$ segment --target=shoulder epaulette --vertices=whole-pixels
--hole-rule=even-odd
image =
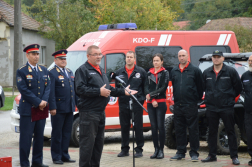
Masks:
[[[58,67],[56,67],[57,72],[61,73],[60,72],[60,71]]]
[[[55,66],[49,70],[50,71],[55,68]]]
[[[70,72],[72,71],[68,68],[66,68],[68,72]]]
[[[44,67],[46,67],[46,66],[42,64],[37,64]]]
[[[27,66],[25,65],[27,64],[23,65],[23,66],[19,68],[19,70]]]

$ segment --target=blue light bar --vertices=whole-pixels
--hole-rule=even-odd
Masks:
[[[115,30],[133,30],[137,29],[137,27],[136,23],[120,23],[116,24],[112,24],[104,25],[100,25],[98,29],[99,31],[112,29]]]

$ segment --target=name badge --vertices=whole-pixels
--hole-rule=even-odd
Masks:
[[[29,79],[33,79],[33,76],[31,75],[26,75],[26,78]]]

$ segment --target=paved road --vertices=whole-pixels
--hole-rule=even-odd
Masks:
[[[165,158],[161,160],[153,159],[155,160],[150,159],[149,157],[154,151],[153,145],[151,139],[150,141],[151,135],[150,131],[143,134],[145,135],[145,142],[143,156],[142,158],[135,159],[136,167],[153,167],[176,166],[180,167],[195,166],[199,167],[206,166],[220,167],[223,166],[233,166],[229,157],[229,155],[218,156],[218,162],[210,163],[200,163],[202,162],[191,163],[188,153],[186,157],[186,160],[177,162],[169,161],[169,158],[175,154],[176,150],[165,147],[164,151],[165,155]],[[19,134],[11,131],[10,124],[10,119],[9,115],[10,111],[0,111],[0,157],[11,156],[13,160],[12,163],[13,167],[17,167],[21,165],[19,165]],[[130,157],[118,158],[117,155],[120,151],[120,132],[105,132],[105,143],[102,156],[101,163],[101,167],[129,167],[133,166],[132,162],[132,150],[130,153]],[[49,165],[51,167],[59,167],[59,165],[55,165],[52,163],[50,151],[50,140],[44,142],[44,151],[43,149],[44,157],[44,163]],[[247,163],[250,159],[248,154],[246,145],[242,144],[239,149],[239,158],[241,162],[241,166],[248,166]],[[79,148],[73,147],[75,146],[70,146],[69,151],[71,158],[77,160],[77,162],[72,164],[65,164],[60,166],[64,167],[78,167],[79,152]],[[206,157],[208,153],[207,143],[203,141],[199,144],[201,145],[199,152],[200,154],[199,158],[202,159]],[[132,141],[130,146],[132,149]],[[188,145],[188,150],[190,149]]]
[[[10,111],[0,111],[0,134],[6,133],[7,132],[11,132],[10,122],[11,120],[10,115]]]

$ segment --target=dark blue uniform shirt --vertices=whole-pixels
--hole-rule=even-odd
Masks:
[[[19,105],[19,114],[23,116],[31,116],[31,110],[32,106],[34,107],[38,107],[42,100],[49,102],[48,101],[50,90],[50,80],[49,75],[47,70],[48,69],[43,66],[39,65],[37,67],[37,72],[34,71],[31,67],[27,61],[26,65],[23,66],[17,70],[16,79],[18,89],[21,94],[21,97]]]
[[[49,69],[49,74],[51,81],[51,90],[49,100],[49,109],[51,110],[56,109],[57,111],[57,113],[63,113],[74,112],[75,110],[75,100],[76,98],[74,90],[74,77],[72,72],[70,69],[66,68],[67,75],[61,71],[59,67],[56,64],[55,67],[50,70]]]

